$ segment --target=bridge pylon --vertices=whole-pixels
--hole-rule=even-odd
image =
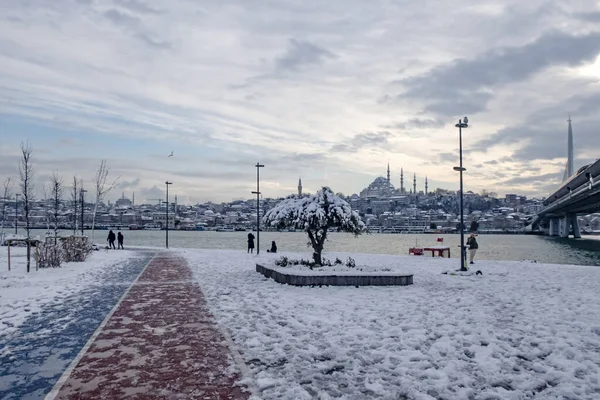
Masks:
[[[566,238],[569,234],[573,234],[574,238],[581,238],[581,234],[577,216],[577,213],[567,213],[562,216],[553,218],[550,219],[549,230],[550,236],[558,236]],[[567,162],[563,182],[571,178],[575,172],[574,165],[574,151],[573,138],[572,121],[569,115],[568,124]]]

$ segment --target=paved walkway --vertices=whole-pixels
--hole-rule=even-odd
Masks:
[[[248,399],[249,393],[234,384],[240,377],[231,373],[231,359],[225,340],[219,331],[206,306],[204,296],[192,278],[192,274],[184,259],[164,252],[153,259],[125,297],[56,394],[58,399]]]
[[[131,258],[124,263],[107,266],[104,272],[98,277],[98,281],[84,288],[81,292],[65,295],[57,294],[55,300],[43,306],[40,312],[33,313],[14,333],[0,337],[0,400],[42,399],[49,392],[66,369],[118,301],[135,280],[156,252],[139,251],[132,254]]]

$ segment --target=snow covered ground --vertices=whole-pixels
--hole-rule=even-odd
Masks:
[[[51,268],[35,270],[35,262],[32,258],[30,274],[26,273],[26,247],[11,247],[11,271],[8,271],[7,248],[3,245],[0,249],[0,337],[13,333],[30,316],[40,312],[41,307],[49,303],[60,303],[66,298],[83,290],[91,284],[96,283],[100,274],[105,273],[108,266],[115,266],[132,256],[132,252],[126,251],[94,252],[86,262],[80,263],[68,263],[59,268]]]
[[[308,254],[262,254],[258,257],[240,251],[181,250],[188,259],[217,319],[231,334],[250,370],[247,380],[259,388],[260,397],[266,399],[531,399],[600,399],[600,268],[541,264],[525,262],[478,261],[474,267],[483,271],[483,276],[458,276],[441,274],[458,267],[456,259],[332,253],[324,255],[329,259],[353,257],[358,265],[370,264],[414,274],[414,285],[399,287],[292,287],[279,284],[255,272],[255,261],[270,262],[282,255],[307,258]]]

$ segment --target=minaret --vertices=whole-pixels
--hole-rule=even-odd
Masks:
[[[301,197],[302,195],[302,185],[301,178],[299,178],[298,185],[298,196]]]
[[[132,206],[136,205],[135,204],[135,192],[132,192]]]
[[[403,169],[404,168],[401,168],[400,185],[400,192],[403,193],[405,192],[404,186]]]
[[[413,183],[413,192],[414,194],[418,193],[416,191],[416,173],[414,174]]]
[[[387,182],[390,183],[390,166],[388,161],[387,170]]]
[[[428,193],[428,180],[426,175],[425,182],[425,195],[429,194]]]

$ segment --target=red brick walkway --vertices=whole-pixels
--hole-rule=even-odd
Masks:
[[[56,399],[247,399],[249,394],[234,384],[240,377],[230,373],[231,358],[225,341],[208,311],[203,294],[192,279],[192,274],[184,259],[174,255],[162,254],[152,260],[84,355],[58,393]]]

